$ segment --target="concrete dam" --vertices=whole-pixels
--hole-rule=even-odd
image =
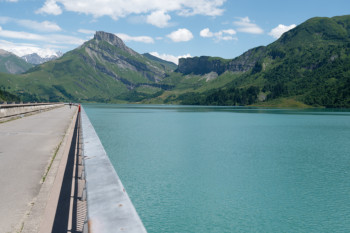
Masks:
[[[0,104],[0,173],[0,232],[23,232],[27,233],[42,232],[132,232],[147,232],[134,207],[123,185],[111,163],[87,115],[82,106],[59,103],[46,103],[8,104]]]

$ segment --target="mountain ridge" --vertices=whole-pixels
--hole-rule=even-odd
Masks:
[[[312,18],[283,34],[279,39],[268,45],[254,48],[233,59],[227,59],[205,56],[184,59],[180,59],[179,65],[175,71],[166,68],[164,61],[160,61],[146,54],[142,55],[127,47],[122,40],[113,34],[100,31],[95,34],[94,38],[56,60],[34,67],[22,75],[16,76],[0,75],[0,86],[6,86],[8,91],[26,99],[57,101],[71,100],[83,102],[116,102],[221,105],[267,105],[274,103],[287,106],[293,105],[302,106],[350,107],[350,15],[328,18]]]
[[[19,57],[12,53],[5,50],[0,49],[0,72],[2,72],[12,74],[19,74],[24,72],[33,67],[33,65],[28,63]]]
[[[235,58],[231,59],[225,59],[218,57],[203,56],[199,57],[184,58],[180,58],[178,67],[175,71],[186,75],[189,74],[203,75],[211,72],[215,72],[219,75],[226,71],[237,72],[245,72],[253,68],[256,62],[259,58],[259,56],[255,57],[251,55],[254,53],[258,54],[257,51],[264,50],[265,46],[261,46],[249,50],[241,55]]]
[[[256,58],[255,65],[249,70],[241,74],[239,78],[214,91],[204,93],[192,92],[192,95],[187,93],[177,98],[180,103],[185,104],[241,105],[254,104],[267,100],[292,98],[298,102],[314,106],[339,107],[350,107],[350,23],[350,15],[329,18],[323,17],[312,18],[285,33],[277,40],[267,46],[259,47],[251,54],[251,58]],[[260,100],[258,96],[266,96]]]
[[[54,55],[43,57],[36,53],[28,54],[20,57],[23,59],[28,63],[35,65],[42,64],[42,63],[57,59],[63,55],[61,52],[58,52],[57,55]]]
[[[145,57],[156,62],[158,62],[163,65],[164,65],[165,68],[171,71],[175,70],[178,66],[174,63],[170,61],[164,60],[149,53],[143,53],[145,54],[141,54]]]
[[[158,62],[150,60],[126,46],[122,40],[114,34],[98,31],[93,38],[75,49],[66,53],[61,57],[55,60],[47,62],[32,68],[22,75],[15,78],[11,78],[5,85],[10,85],[22,98],[27,99],[54,101],[63,101],[67,99],[77,101],[90,101],[105,102],[122,100],[131,98],[135,95],[148,96],[169,87],[166,85],[158,84],[166,75],[166,69]]]

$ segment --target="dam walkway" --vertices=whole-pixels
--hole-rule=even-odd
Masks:
[[[103,233],[118,232],[143,233],[147,232],[133,205],[100,140],[84,109],[76,106],[69,107],[61,103],[37,103],[32,104],[24,104],[0,105],[0,233],[61,233],[65,232],[76,233],[98,232]]]
[[[42,210],[38,216],[33,211],[33,207],[37,206],[41,202],[45,203],[42,208],[51,208],[46,204],[51,197],[50,191],[43,192],[44,187],[48,185],[48,190],[52,188],[59,168],[59,161],[54,163],[55,158],[60,156],[59,147],[72,142],[67,138],[68,134],[73,131],[77,114],[77,107],[71,107],[62,105],[52,110],[10,121],[0,124],[0,212],[0,232],[26,232],[27,223],[31,221],[34,225],[43,220]],[[52,174],[48,170],[56,170]],[[39,232],[38,229],[28,231]]]

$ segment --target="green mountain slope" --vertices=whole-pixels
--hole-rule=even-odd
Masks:
[[[15,74],[19,74],[24,72],[33,67],[33,65],[28,63],[21,58],[11,53],[4,50],[0,49],[0,72],[7,73]]]
[[[152,55],[149,53],[143,53],[145,54],[141,54],[145,57],[164,66],[164,68],[170,71],[176,70],[177,66],[175,63],[163,60],[157,57]]]
[[[0,103],[6,102],[10,103],[15,102],[19,102],[20,100],[20,98],[6,91],[5,88],[1,88],[3,89],[0,89]]]
[[[150,60],[127,47],[122,40],[113,34],[102,32],[97,32],[92,40],[88,41],[78,48],[66,53],[59,59],[45,63],[28,70],[25,74],[7,79],[0,76],[0,86],[9,86],[11,91],[26,100],[51,101],[87,101],[108,102],[121,100],[126,101],[132,100],[137,96],[146,97],[155,93],[162,91],[163,85],[157,84],[165,77],[166,69],[160,63]]]
[[[261,104],[277,99],[286,100],[293,100],[302,104],[331,107],[350,107],[350,15],[330,18],[313,18],[286,33],[278,40],[267,46],[254,49],[233,60],[227,60],[215,58],[206,58],[201,63],[208,63],[204,66],[193,64],[195,59],[199,60],[204,58],[194,58],[181,60],[177,71],[187,75],[190,70],[182,67],[194,67],[192,74],[201,74],[211,72],[232,76],[232,81],[218,88],[210,89],[197,88],[196,90],[177,95],[171,99],[175,102],[186,104],[242,105]],[[244,61],[240,69],[233,69],[228,65],[234,61]],[[195,68],[208,70],[199,71]]]
[[[235,59],[226,59],[206,56],[180,59],[178,67],[173,72],[174,66],[151,55],[147,54],[141,55],[126,46],[121,39],[112,34],[101,32],[97,32],[92,40],[88,41],[78,48],[67,53],[60,58],[35,67],[21,75],[12,75],[0,73],[0,87],[8,92],[20,97],[24,100],[49,101],[77,101],[163,103],[186,104],[223,105],[305,106],[350,107],[350,15],[327,18],[313,18],[282,35],[279,39],[267,46],[262,46],[251,49]]]

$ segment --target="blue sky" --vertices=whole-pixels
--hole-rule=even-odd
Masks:
[[[267,45],[277,39],[283,32],[292,28],[310,18],[318,16],[325,17],[330,17],[349,14],[350,6],[349,0],[335,0],[331,1],[321,0],[237,0],[41,0],[0,0],[0,48],[14,53],[19,56],[35,52],[42,56],[51,55],[58,51],[66,52],[75,48],[93,37],[94,31],[104,31],[116,34],[130,47],[140,53],[150,52],[164,59],[175,61],[182,56],[199,56],[203,55],[233,58],[254,47]]]

